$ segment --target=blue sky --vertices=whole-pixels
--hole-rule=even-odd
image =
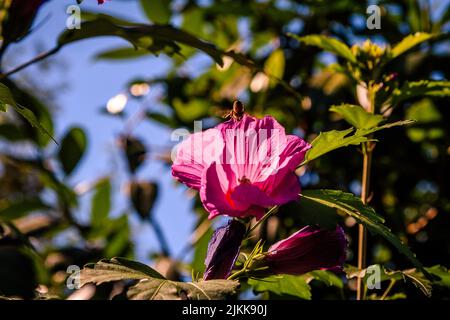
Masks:
[[[93,57],[100,51],[126,44],[123,40],[103,37],[77,42],[64,48],[55,56],[49,59],[50,72],[43,72],[40,65],[33,66],[17,74],[15,78],[20,79],[24,73],[41,87],[53,91],[63,85],[67,87],[56,91],[56,111],[55,115],[56,137],[60,139],[70,126],[79,126],[86,130],[89,140],[88,151],[70,181],[73,186],[83,181],[91,182],[101,176],[113,174],[115,195],[112,214],[117,215],[122,213],[127,204],[121,189],[126,179],[126,169],[115,143],[115,138],[123,129],[123,122],[114,117],[103,114],[99,111],[112,96],[125,91],[127,81],[136,78],[149,78],[153,76],[164,76],[170,65],[170,59],[163,56],[158,57],[150,56],[136,60],[117,62],[96,61]],[[169,170],[158,161],[150,161],[138,173],[138,178],[157,180],[160,185],[160,194],[154,212],[167,237],[171,250],[176,254],[181,250],[188,238],[195,222],[194,217],[190,212],[191,204],[183,186],[175,185]],[[6,54],[7,68],[26,61],[40,52],[50,49],[55,45],[58,34],[66,29],[67,7],[74,4],[74,0],[53,0],[45,4],[40,11],[35,22],[37,29],[22,43],[11,46]],[[82,12],[95,10],[110,14],[116,14],[134,21],[146,21],[137,1],[113,1],[99,7],[95,0],[85,0],[81,6]],[[158,250],[158,244],[148,223],[141,223],[136,217],[132,217],[133,236],[136,241],[137,258],[146,261],[150,250]],[[149,145],[170,146],[170,130],[145,120],[133,132]],[[154,98],[155,94],[151,91],[143,102],[130,102],[126,107],[127,112],[132,113],[143,105],[150,109],[158,105]],[[85,197],[77,214],[81,222],[89,217],[89,197]]]

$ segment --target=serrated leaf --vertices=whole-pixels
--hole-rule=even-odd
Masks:
[[[153,278],[142,280],[137,284],[129,289],[127,293],[128,298],[132,300],[215,300],[222,300],[228,297],[236,294],[239,282],[231,280],[225,280],[221,279],[193,282],[181,282]]]
[[[128,298],[132,300],[173,300],[177,299],[204,300],[214,300],[223,299],[236,294],[240,282],[229,280],[215,280],[192,282],[180,282],[168,280],[156,271],[148,266],[138,262],[122,258],[114,258],[110,260],[102,260],[95,264],[86,265],[80,273],[81,278],[80,283],[82,285],[89,283],[99,284],[107,282],[123,280],[140,280],[138,283],[130,288],[127,293]]]
[[[330,37],[321,35],[310,35],[302,37],[289,33],[289,35],[298,41],[309,45],[318,47],[324,50],[335,54],[344,58],[353,63],[357,63],[356,58],[353,54],[351,50],[346,44],[339,40],[335,38]]]
[[[150,21],[155,23],[166,24],[170,21],[171,13],[171,7],[170,9],[171,0],[140,0],[141,7],[142,7],[144,12]]]
[[[80,272],[80,285],[82,286],[88,283],[93,283],[97,285],[107,282],[123,280],[130,280],[134,279],[136,280],[153,278],[158,279],[165,279],[162,275],[147,265],[134,261],[118,257],[116,257],[109,260],[108,259],[104,259],[96,263],[86,265]]]
[[[424,271],[423,266],[412,251],[395,235],[384,224],[384,219],[380,216],[369,206],[363,204],[360,199],[352,194],[343,192],[338,190],[317,189],[319,190],[304,190],[301,195],[303,201],[308,200],[316,202],[328,207],[337,209],[339,213],[344,213],[352,217],[358,222],[366,226],[371,233],[380,235],[392,244],[398,251],[406,256],[414,266]]]
[[[369,140],[366,136],[372,133],[385,129],[397,126],[406,125],[415,122],[411,120],[404,120],[368,129],[357,129],[352,135],[353,127],[342,131],[334,130],[325,132],[321,132],[317,138],[313,140],[311,144],[312,148],[306,153],[305,159],[301,165],[302,165],[323,155],[333,150],[351,145],[358,145]]]
[[[303,276],[285,275],[274,275],[259,279],[251,278],[247,282],[252,287],[254,291],[259,293],[268,291],[280,296],[287,295],[297,297],[301,299],[310,300],[311,298],[311,289]]]
[[[363,108],[361,106],[348,104],[344,104],[337,106],[336,104],[328,109],[332,112],[335,112],[341,115],[347,122],[353,126],[358,129],[369,129],[375,127],[379,124],[384,120],[383,116],[381,115],[372,114],[368,112]]]
[[[82,129],[77,127],[72,127],[66,134],[62,140],[60,147],[58,151],[58,157],[65,173],[67,175],[71,174],[83,156],[85,152],[87,145],[87,139],[86,135]]]
[[[400,42],[393,47],[391,51],[392,57],[392,58],[396,58],[397,57],[418,45],[434,37],[434,35],[422,32],[417,32],[417,33],[409,35],[401,40]]]

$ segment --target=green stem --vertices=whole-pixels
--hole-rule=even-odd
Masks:
[[[370,181],[372,157],[372,151],[373,149],[371,140],[362,144],[363,158],[363,164],[362,181],[361,200],[363,204],[367,204],[370,192],[369,189],[370,185]],[[361,270],[366,267],[367,243],[367,231],[364,225],[359,224],[358,241],[358,252],[357,259],[358,269]],[[373,114],[375,109],[375,94],[372,88],[372,83],[369,83],[367,87],[368,87],[368,92],[370,104],[368,112]],[[363,278],[357,277],[357,300],[365,300],[365,292],[363,286]]]
[[[381,297],[380,300],[385,300],[385,299],[394,286],[396,282],[396,280],[395,279],[391,279],[390,282],[389,286],[387,288]]]
[[[240,276],[246,273],[247,271],[247,269],[245,268],[242,269],[234,273],[227,278],[227,280],[231,280],[235,279]]]
[[[278,208],[278,206],[275,206],[270,209],[269,210],[258,222],[249,229],[248,233],[250,233],[256,229],[259,225],[265,221],[274,213],[275,213]]]

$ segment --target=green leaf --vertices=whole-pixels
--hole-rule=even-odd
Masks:
[[[95,59],[100,60],[113,60],[130,59],[141,58],[151,53],[147,50],[143,49],[138,49],[131,47],[121,47],[117,48],[106,50],[96,54]]]
[[[383,116],[379,115],[372,114],[368,112],[363,108],[361,106],[348,104],[344,104],[337,106],[332,106],[329,110],[337,113],[341,115],[348,123],[352,125],[358,129],[369,129],[375,127],[384,120]]]
[[[285,68],[285,60],[284,53],[282,49],[277,49],[270,54],[264,65],[264,72],[272,78],[270,81],[270,86],[272,87],[274,86],[279,82],[275,79],[282,79],[284,74]]]
[[[450,288],[450,272],[444,266],[438,265],[436,265],[431,267],[425,268],[429,273],[438,278],[433,281],[433,284],[436,285],[448,288]]]
[[[137,284],[129,289],[127,293],[128,298],[132,300],[217,300],[222,300],[227,298],[236,294],[239,283],[238,281],[220,279],[194,282],[180,282],[150,278],[142,280]]]
[[[58,153],[58,157],[61,163],[63,169],[66,175],[70,175],[81,159],[85,152],[87,145],[87,138],[84,132],[81,128],[74,127],[69,130],[63,139],[60,147]]]
[[[101,226],[103,222],[107,219],[111,206],[111,186],[109,178],[105,178],[100,180],[97,184],[95,188],[95,192],[92,199],[91,212],[91,223],[97,227]]]
[[[393,58],[395,58],[422,43],[434,37],[434,36],[435,35],[422,32],[417,32],[417,33],[409,35],[401,40],[400,42],[393,47],[391,51],[392,57]]]
[[[191,34],[184,31],[168,25],[157,25],[135,24],[117,19],[106,15],[101,15],[89,21],[83,22],[80,29],[67,30],[60,35],[58,39],[58,46],[60,47],[81,40],[103,36],[116,36],[122,38],[130,43],[137,49],[144,49],[156,54],[163,52],[169,55],[172,55],[180,52],[180,46],[177,44],[183,44],[198,49],[209,55],[219,65],[223,66],[222,57],[225,53],[214,45],[201,40]]]
[[[7,105],[13,106],[17,103],[13,100],[12,94],[7,86],[1,83],[0,84],[0,111],[2,112],[6,112],[7,108],[6,110]]]
[[[146,116],[150,119],[162,124],[171,128],[176,128],[177,126],[177,124],[174,118],[172,117],[167,116],[163,114],[154,112],[147,112]]]
[[[303,276],[285,275],[273,275],[261,279],[257,279],[253,278],[248,279],[248,284],[253,287],[254,292],[266,292],[268,291],[280,296],[284,296],[285,295],[297,297],[301,299],[310,300],[311,298],[311,292],[310,287]]]
[[[123,280],[134,279],[138,280],[152,278],[161,279],[165,279],[163,276],[153,269],[146,265],[138,262],[118,257],[116,257],[109,260],[105,259],[93,264],[88,264],[80,271],[80,285],[82,286],[88,283],[94,283],[98,285],[106,282]]]
[[[0,84],[0,111],[6,112],[6,107],[7,105],[11,106],[14,110],[27,120],[31,125],[47,135],[56,143],[57,143],[55,139],[51,136],[48,130],[41,125],[36,117],[31,110],[16,103],[12,96],[11,92],[8,87],[1,83]]]
[[[171,13],[170,5],[172,0],[140,0],[141,7],[143,8],[144,12],[151,22],[162,24],[166,24],[170,21]]]
[[[434,97],[445,97],[450,96],[450,81],[436,81],[423,80],[417,81],[405,82],[400,89],[394,90],[392,99],[391,104],[395,106],[396,105],[401,102],[412,98],[419,97],[427,96]]]
[[[306,153],[305,159],[301,165],[302,165],[323,155],[333,150],[351,145],[357,145],[370,140],[365,136],[378,131],[396,126],[406,125],[415,122],[411,120],[404,120],[368,129],[358,129],[351,135],[354,129],[352,128],[340,131],[334,130],[325,132],[321,132],[317,138],[313,140],[311,144],[312,148]]]
[[[423,270],[423,266],[416,257],[414,253],[395,235],[384,224],[384,219],[380,216],[369,206],[363,204],[359,198],[350,193],[346,193],[338,190],[317,189],[319,190],[304,190],[301,194],[303,201],[308,200],[316,202],[328,207],[336,209],[340,215],[343,213],[354,218],[357,222],[366,226],[372,234],[379,234],[392,244],[397,250],[408,258],[414,266],[422,270]]]
[[[319,35],[310,35],[302,37],[289,33],[288,35],[292,37],[298,41],[309,45],[318,47],[324,50],[335,54],[353,63],[357,63],[356,58],[353,54],[350,48],[344,43],[336,38],[332,38],[327,36]]]
[[[130,288],[127,293],[128,298],[132,300],[159,300],[163,299],[167,300],[182,299],[198,300],[202,299],[211,300],[223,299],[235,294],[240,282],[228,280],[216,280],[193,282],[180,282],[167,280],[163,276],[153,269],[141,263],[121,258],[114,258],[110,260],[102,260],[95,264],[86,265],[81,272],[81,285],[88,283],[92,283],[99,284],[112,281],[127,280],[140,280],[137,284]]]
[[[422,293],[428,297],[430,297],[432,293],[432,288],[431,281],[425,278],[422,273],[416,271],[416,269],[400,270],[390,270],[380,265],[373,265],[361,270],[354,267],[346,267],[345,270],[347,274],[347,278],[350,279],[356,277],[362,277],[366,283],[370,276],[375,275],[376,270],[380,271],[379,275],[380,275],[379,281],[382,282],[389,280],[402,281],[408,281],[415,285]],[[367,273],[369,269],[371,272]]]
[[[343,282],[337,275],[332,272],[324,270],[316,270],[308,273],[304,275],[303,276],[308,284],[313,280],[316,280],[321,282],[325,284],[330,287],[331,286],[337,287],[338,288],[343,289]]]
[[[24,215],[37,210],[48,210],[50,207],[46,204],[39,198],[31,198],[29,199],[25,199],[17,200],[13,202],[8,202],[4,203],[0,200],[0,220],[9,220],[18,218]]]
[[[210,106],[208,101],[203,99],[195,99],[191,100],[184,104],[181,99],[175,98],[173,101],[173,106],[175,110],[177,115],[182,121],[186,123],[190,123],[195,120],[197,120],[208,115],[209,113],[209,106]]]

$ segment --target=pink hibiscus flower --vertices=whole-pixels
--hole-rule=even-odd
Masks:
[[[310,148],[309,144],[299,137],[285,134],[284,128],[273,118],[269,116],[259,119],[245,115],[239,120],[233,118],[211,129],[198,133],[193,134],[179,145],[176,158],[172,167],[172,175],[186,185],[199,191],[201,200],[211,219],[219,215],[227,215],[233,217],[244,217],[253,216],[259,219],[264,215],[265,209],[277,205],[281,205],[299,198],[300,184],[294,169],[303,161],[306,151]]]

